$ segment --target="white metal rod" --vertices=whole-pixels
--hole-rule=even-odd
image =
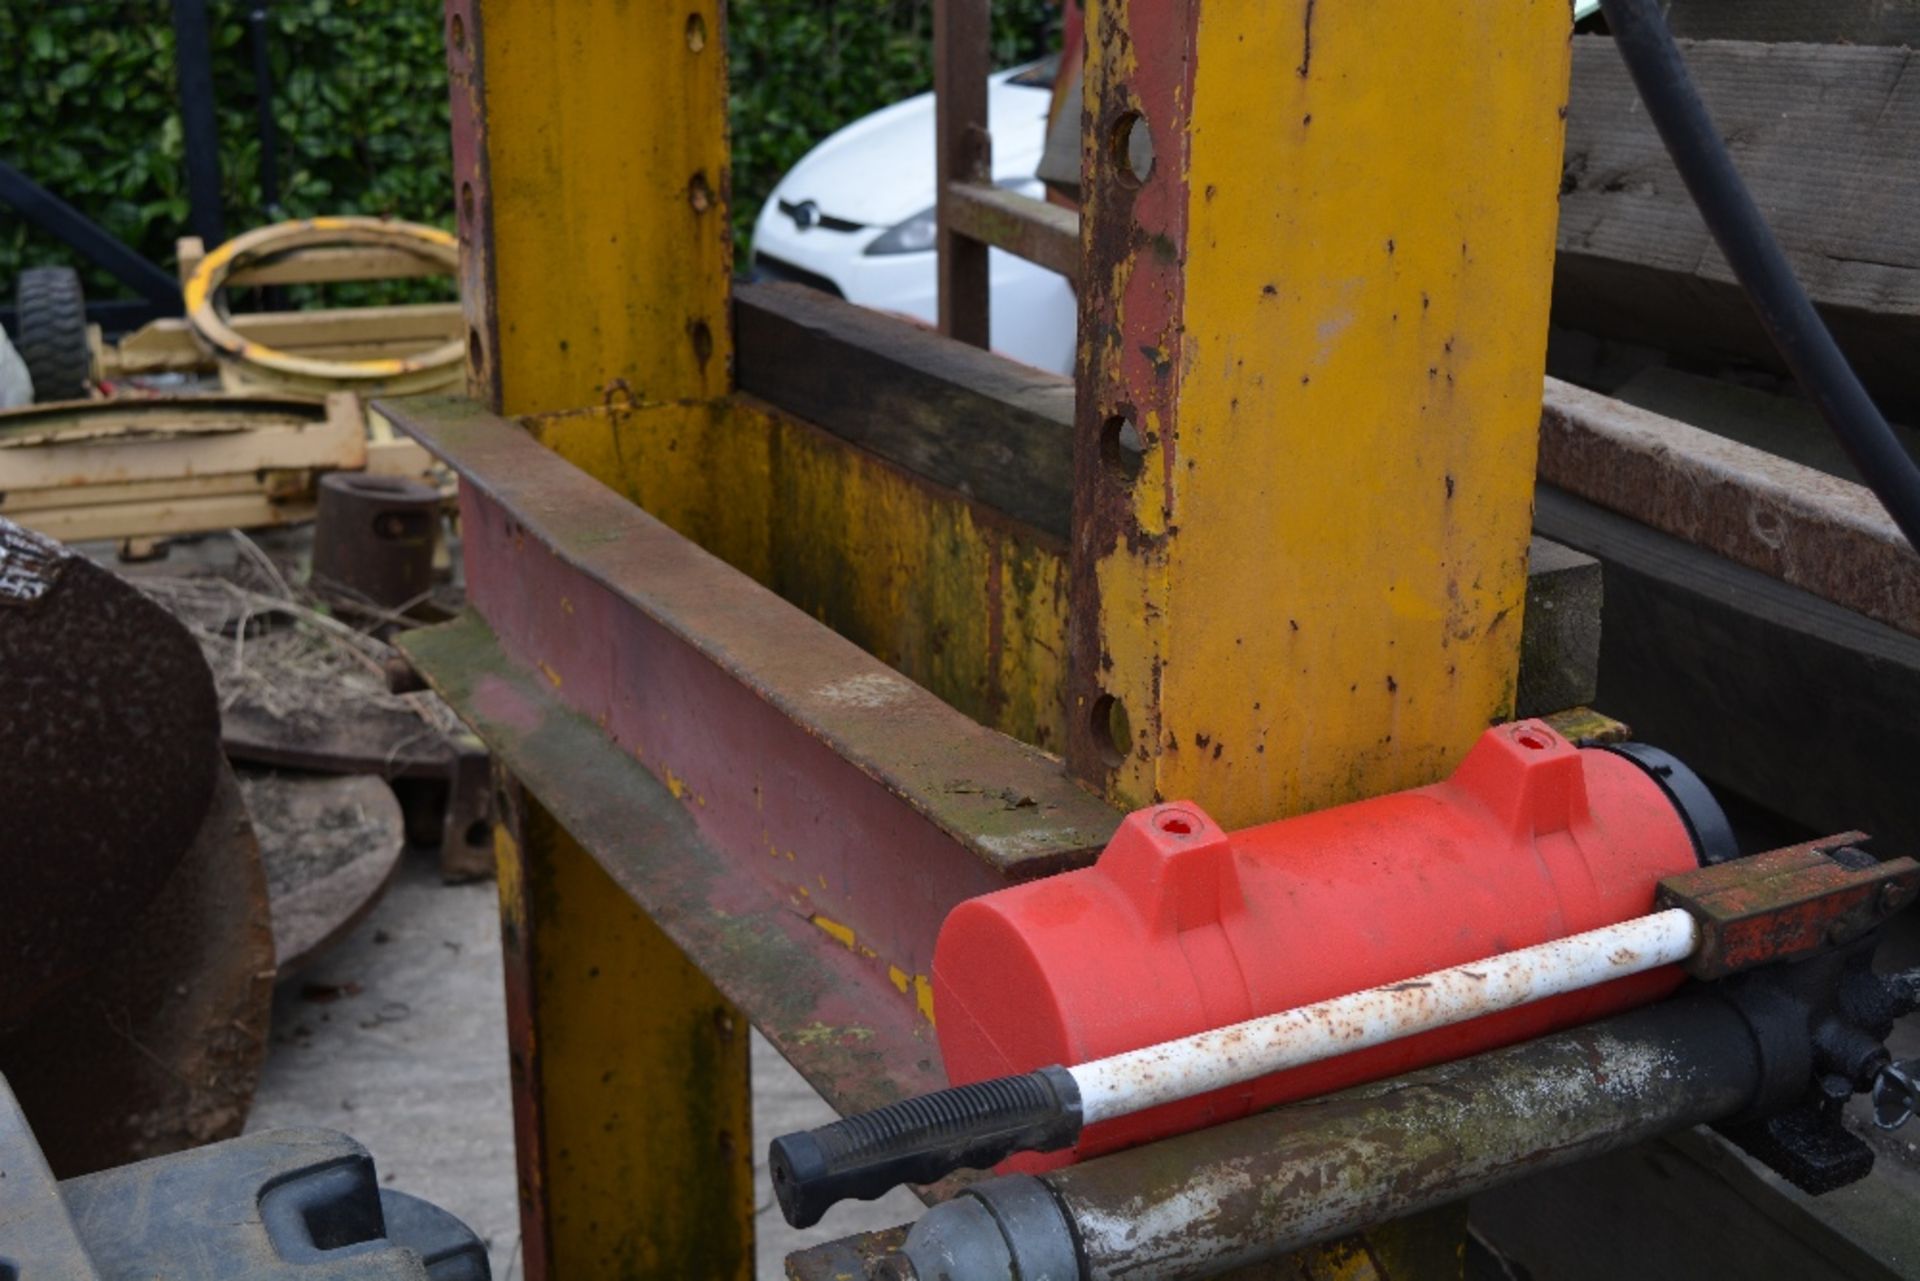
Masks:
[[[1208,1092],[1682,961],[1697,948],[1696,920],[1685,910],[1672,909],[1591,931],[1068,1068],[1080,1087],[1083,1124],[1088,1125]]]

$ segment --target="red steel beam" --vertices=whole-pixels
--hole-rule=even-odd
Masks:
[[[1091,859],[1112,832],[1119,815],[1067,779],[1057,759],[985,728],[684,538],[536,442],[520,427],[460,398],[418,398],[384,404],[381,411],[459,472],[469,600],[517,668],[534,673],[562,706],[600,726],[612,746],[644,767],[678,799],[702,841],[726,857],[734,880],[752,880],[814,924],[821,944],[852,950],[925,1011],[933,941],[948,909],[964,898]],[[485,720],[511,725],[517,696],[507,683],[478,689]]]

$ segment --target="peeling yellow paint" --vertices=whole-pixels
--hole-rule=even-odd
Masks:
[[[850,927],[815,913],[809,919],[812,924],[839,942],[850,951],[854,951],[856,947],[856,934]]]
[[[551,665],[544,660],[539,660],[536,665],[541,672],[556,689],[562,685],[562,677]]]
[[[911,985],[911,980],[908,974],[897,966],[889,965],[888,970],[888,978],[902,995],[907,994]]]
[[[914,978],[914,991],[916,1007],[929,1024],[934,1024],[935,1020],[933,989],[928,976],[916,974]]]
[[[672,796],[676,799],[684,799],[688,793],[688,789],[683,779],[676,775],[670,767],[663,767],[662,772],[664,782]]]

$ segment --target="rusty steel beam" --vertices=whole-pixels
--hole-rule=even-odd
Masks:
[[[1070,282],[1079,283],[1081,251],[1079,214],[1072,210],[977,181],[950,182],[944,192],[942,219],[958,235],[1013,254],[1065,276]]]
[[[1539,480],[1912,634],[1920,636],[1920,561],[1871,492],[1864,487],[1715,434],[1550,378],[1541,419]]]
[[[1086,861],[1107,841],[1119,815],[1068,781],[1054,758],[983,728],[545,449],[519,427],[460,399],[420,398],[386,405],[383,412],[459,472],[469,598],[514,663],[541,676],[562,704],[599,724],[614,745],[640,762],[682,802],[704,840],[725,853],[739,876],[768,888],[817,929],[821,945],[855,950],[909,1006],[929,1010],[931,946],[947,909],[965,897]]]
[[[990,72],[990,17],[988,0],[935,0],[934,15],[935,105],[939,330],[976,347],[989,346],[988,244],[963,233],[953,220],[955,185],[991,182],[991,143],[988,127],[987,79]]]

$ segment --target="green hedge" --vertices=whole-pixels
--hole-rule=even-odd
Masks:
[[[225,211],[228,234],[282,217],[335,213],[391,215],[450,226],[449,133],[440,0],[269,0],[281,196],[278,210],[263,207],[251,40],[246,21],[254,0],[209,0]],[[91,0],[85,3],[0,0],[0,55],[12,71],[0,100],[0,154],[151,259],[172,270],[174,239],[183,232],[188,209],[169,0]],[[729,8],[736,225],[743,237],[768,189],[812,144],[836,127],[930,84],[930,0],[736,0]],[[1053,0],[994,0],[996,60],[1004,66],[1051,48],[1058,22]],[[0,296],[21,266],[75,260],[63,247],[0,207]],[[104,297],[123,292],[103,273],[88,271],[89,294]]]

